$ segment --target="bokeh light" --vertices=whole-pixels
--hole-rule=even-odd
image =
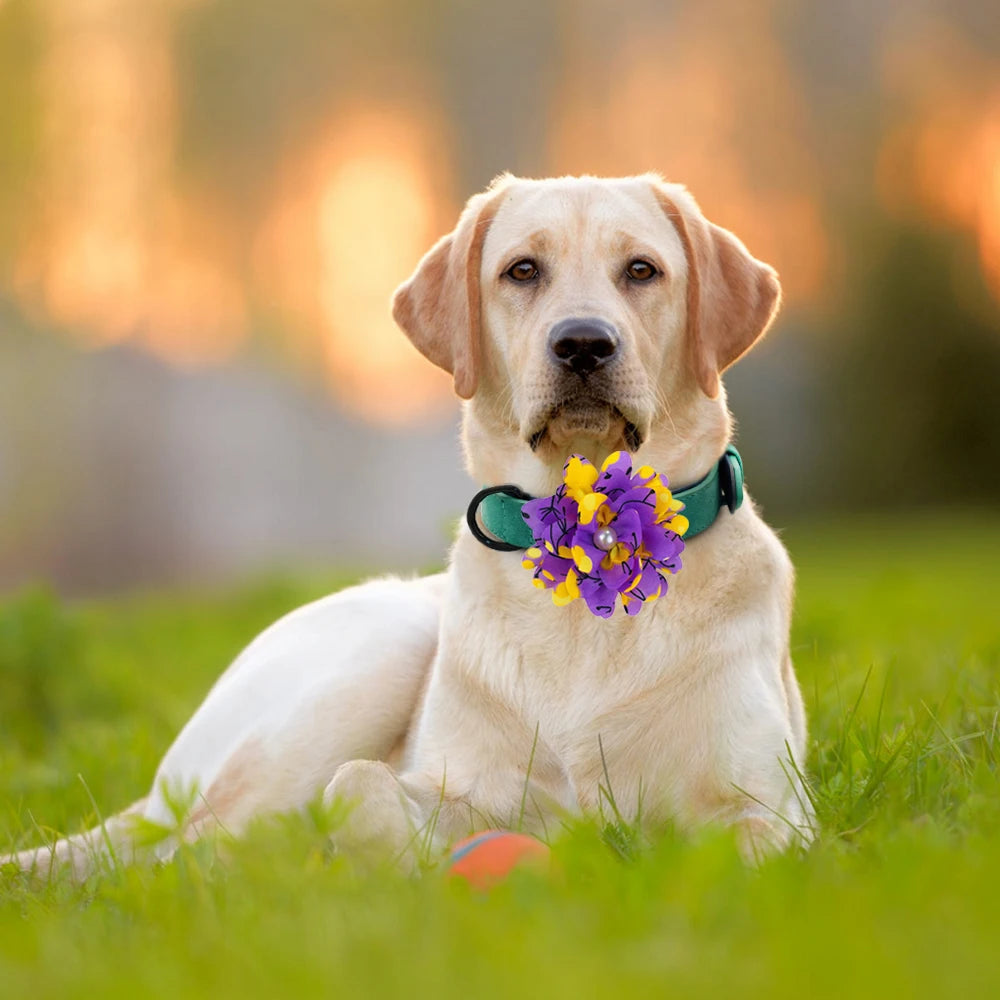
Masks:
[[[513,0],[502,6],[443,0],[288,0],[3,0],[0,4],[0,551],[0,585],[41,574],[82,589],[316,556],[371,564],[378,560],[363,539],[329,528],[352,520],[337,465],[349,460],[366,485],[389,566],[437,560],[465,490],[455,443],[457,405],[448,376],[426,364],[390,320],[389,297],[434,241],[451,228],[465,199],[500,173],[617,175],[654,170],[688,186],[711,219],[733,230],[783,277],[785,308],[769,340],[726,378],[757,496],[777,519],[853,506],[893,506],[904,470],[919,468],[957,504],[985,504],[1000,490],[1000,413],[991,402],[1000,381],[1000,23],[983,0],[886,0],[848,7],[781,0],[698,2]],[[436,488],[419,517],[399,518],[388,487],[403,466]]]

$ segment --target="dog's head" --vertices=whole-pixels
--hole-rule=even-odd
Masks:
[[[685,189],[651,175],[627,179],[567,178],[528,181],[504,176],[468,203],[455,230],[435,245],[395,296],[392,310],[398,324],[429,359],[454,375],[456,392],[468,400],[466,432],[473,474],[483,481],[516,480],[531,489],[548,489],[569,453],[582,453],[598,463],[613,450],[624,447],[673,477],[702,474],[724,445],[730,427],[719,376],[765,332],[777,310],[781,290],[774,270],[753,258],[731,233],[708,222]]]

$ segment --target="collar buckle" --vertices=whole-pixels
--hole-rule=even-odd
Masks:
[[[743,470],[741,457],[734,447],[728,446],[718,464],[719,487],[723,503],[733,515],[743,502]]]

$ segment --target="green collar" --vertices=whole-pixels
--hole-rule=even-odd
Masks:
[[[516,486],[508,484],[484,489],[474,497],[467,510],[467,521],[474,536],[486,546],[502,551],[525,550],[534,544],[534,539],[521,514],[524,503],[533,498]],[[684,536],[685,542],[708,529],[714,522],[720,510],[725,506],[733,514],[743,503],[743,461],[736,448],[729,444],[718,462],[702,480],[692,486],[674,492],[673,496],[684,504],[683,512],[690,525]],[[487,533],[480,526],[477,513]]]

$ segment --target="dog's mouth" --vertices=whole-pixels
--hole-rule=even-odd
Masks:
[[[527,442],[534,453],[552,448],[563,453],[576,442],[587,440],[608,445],[611,449],[620,444],[627,450],[634,451],[640,447],[645,437],[637,424],[624,415],[617,406],[602,400],[590,400],[584,401],[567,400],[554,406],[540,419],[535,428],[527,437]]]

